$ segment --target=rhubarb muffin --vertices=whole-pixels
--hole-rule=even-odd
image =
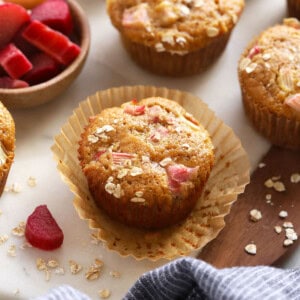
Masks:
[[[214,162],[214,150],[209,134],[199,123],[176,102],[161,97],[150,97],[138,102],[134,100],[123,104],[119,107],[115,107],[104,109],[97,115],[91,118],[82,135],[79,144],[79,159],[88,183],[89,189],[96,203],[113,219],[130,226],[147,229],[163,228],[177,223],[186,218],[195,205],[201,194]]]
[[[203,70],[213,63],[221,54],[225,48],[232,32],[242,12],[244,5],[244,0],[213,1],[214,0],[153,0],[149,1],[127,0],[107,0],[107,10],[112,23],[120,33],[124,46],[134,61],[143,67],[153,72],[164,75],[177,76],[191,75],[199,72]]]
[[[291,17],[295,17],[299,19],[300,19],[300,0],[287,0],[288,14]]]
[[[0,101],[0,160],[0,195],[2,194],[4,189],[9,172],[14,158],[15,138],[15,126],[14,121],[11,115],[4,105]]]
[[[266,137],[274,144],[280,146],[292,149],[300,149],[300,40],[300,23],[295,19],[285,19],[282,25],[276,25],[264,31],[250,43],[243,53],[239,62],[238,74],[245,111],[251,121],[257,130]]]

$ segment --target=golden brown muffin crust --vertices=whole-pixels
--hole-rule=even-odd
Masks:
[[[288,99],[296,95],[300,94],[300,27],[298,21],[291,19],[286,19],[285,24],[274,26],[263,32],[251,42],[244,52],[239,63],[239,76],[242,89],[244,89],[250,98],[259,105],[261,109],[265,109],[278,116],[300,121],[300,112],[293,106],[287,104]]]
[[[82,135],[79,148],[79,158],[84,172],[87,177],[91,193],[108,214],[126,224],[149,228],[157,228],[173,224],[187,216],[197,200],[208,177],[213,164],[213,146],[206,130],[189,114],[177,103],[157,97],[145,99],[139,102],[133,101],[120,106],[106,109],[92,119]]]
[[[14,158],[15,140],[15,126],[14,121],[12,117],[8,111],[0,101],[0,159],[0,195],[2,194],[3,190],[12,162]]]
[[[244,7],[244,0],[231,0],[225,1],[203,0],[152,0],[148,1],[130,0],[107,0],[107,10],[115,27],[125,36],[133,42],[139,43],[151,47],[155,47],[158,52],[165,51],[180,54],[192,51],[197,50],[210,44],[213,39],[230,32],[235,25]]]

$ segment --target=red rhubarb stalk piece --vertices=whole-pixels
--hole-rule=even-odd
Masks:
[[[34,211],[28,218],[26,223],[25,232],[25,236],[28,241],[32,246],[45,250],[53,250],[61,246],[63,242],[64,237],[63,233],[61,229],[53,217],[51,213],[48,209],[46,205],[39,205]]]
[[[33,8],[31,12],[31,19],[39,21],[44,24],[45,24],[55,30],[59,31],[68,36],[72,33],[74,27],[73,22],[68,3],[64,1],[56,0],[47,1]]]
[[[42,52],[34,54],[30,59],[31,63],[32,63],[33,67],[22,79],[29,83],[31,85],[40,84],[38,83],[44,82],[52,78],[57,75],[60,71],[60,64],[54,59],[48,55]]]
[[[22,36],[29,42],[58,61],[60,63],[64,65],[68,65],[79,55],[80,51],[80,47],[71,41],[68,37],[57,31],[52,29],[48,26],[38,21],[33,21],[23,30]]]
[[[0,4],[0,48],[1,48],[10,42],[15,35],[21,27],[25,24],[30,21],[30,17],[26,9],[19,5],[11,3]]]
[[[169,186],[172,192],[176,193],[180,192],[180,190],[181,184],[190,180],[197,176],[197,174],[199,167],[195,167],[191,168],[180,164],[175,164],[173,165],[169,165],[166,170],[168,176]]]
[[[22,80],[17,79],[13,79],[7,76],[2,76],[4,77],[0,77],[0,88],[10,89],[19,88],[24,88],[29,86],[30,85],[26,82]]]
[[[18,79],[25,74],[32,68],[32,64],[30,62],[26,57],[14,44],[10,43],[1,50],[0,51],[0,64],[2,67],[10,77],[14,79]]]

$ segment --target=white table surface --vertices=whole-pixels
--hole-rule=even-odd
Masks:
[[[89,18],[91,29],[91,50],[85,66],[81,74],[68,90],[54,101],[34,109],[19,111],[11,111],[16,123],[16,156],[6,185],[18,184],[22,190],[18,193],[5,192],[0,200],[0,235],[9,234],[9,240],[0,246],[0,299],[26,299],[44,294],[51,288],[63,284],[69,284],[87,294],[93,299],[98,299],[98,290],[105,288],[110,289],[112,293],[110,299],[120,299],[139,276],[144,272],[166,263],[165,259],[154,263],[146,260],[136,261],[132,258],[122,258],[117,253],[109,251],[101,244],[96,245],[91,243],[90,232],[86,223],[79,219],[72,204],[73,195],[62,181],[58,172],[50,150],[54,137],[80,102],[96,91],[116,86],[140,84],[162,86],[184,90],[197,95],[209,105],[224,122],[231,126],[249,154],[252,170],[271,145],[255,132],[244,115],[237,76],[237,62],[241,53],[251,38],[267,27],[280,22],[286,14],[285,0],[248,0],[242,16],[233,33],[227,48],[219,60],[204,73],[196,76],[179,79],[167,78],[153,75],[136,66],[129,58],[122,46],[117,32],[112,26],[106,13],[105,0],[78,0]],[[43,251],[34,248],[20,249],[25,240],[24,237],[16,237],[11,234],[11,229],[26,219],[36,206],[42,204],[46,204],[63,230],[65,237],[63,246],[59,249],[51,252]],[[104,260],[104,268],[101,277],[94,281],[87,281],[84,276],[84,270],[76,275],[71,275],[68,266],[69,259],[74,259],[86,269],[96,257]],[[35,262],[38,257],[46,259],[55,258],[65,270],[65,275],[52,274],[51,279],[46,282],[44,274],[36,269]],[[284,263],[283,267],[291,267],[300,266],[300,248]],[[16,245],[16,256],[12,257],[6,254],[11,245]],[[36,178],[38,184],[34,187],[28,186],[27,181],[30,176]],[[113,278],[108,274],[113,269],[121,273],[121,278]]]

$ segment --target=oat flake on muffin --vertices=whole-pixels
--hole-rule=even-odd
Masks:
[[[285,19],[283,25],[276,25],[264,31],[250,43],[243,53],[239,62],[238,74],[246,113],[258,131],[266,137],[274,144],[284,147],[294,149],[300,149],[300,59],[300,23],[295,19]]]
[[[209,176],[214,160],[213,146],[208,133],[199,123],[176,102],[158,97],[152,97],[139,101],[126,102],[120,107],[106,108],[98,115],[92,117],[82,136],[79,149],[79,157],[83,171],[86,176],[91,194],[98,205],[111,217],[125,224],[141,228],[161,228],[175,224],[186,218],[195,205]]]

